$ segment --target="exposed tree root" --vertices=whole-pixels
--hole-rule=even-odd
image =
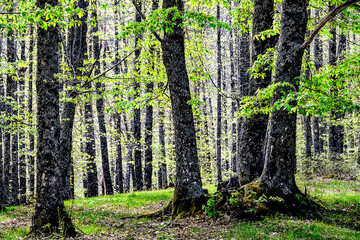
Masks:
[[[259,182],[255,181],[234,190],[221,189],[211,197],[211,204],[208,204],[206,211],[211,215],[215,216],[222,212],[234,218],[241,219],[255,219],[261,216],[277,212],[288,213],[298,216],[310,218],[320,215],[321,205],[316,202],[307,195],[300,192],[291,196],[281,197],[267,193],[267,195]]]

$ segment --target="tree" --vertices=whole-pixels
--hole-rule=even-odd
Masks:
[[[106,195],[113,195],[113,186],[111,178],[109,160],[107,141],[105,121],[104,108],[104,100],[102,95],[104,91],[104,85],[99,79],[96,83],[96,88],[100,96],[96,101],[96,106],[98,114],[98,118],[100,134],[101,154],[103,172],[103,176],[104,182],[101,186],[105,187],[105,191]],[[99,59],[100,55],[100,47],[99,36],[97,35],[98,29],[97,11],[95,10],[92,14],[92,18],[95,20],[96,24],[91,31],[94,33],[93,40],[93,48],[92,50],[95,61],[95,76],[98,76],[100,73],[100,63]],[[94,0],[91,3],[96,6],[96,1]]]
[[[49,24],[46,29],[42,27],[38,27],[37,32],[37,59],[38,59],[36,79],[37,113],[37,134],[38,132],[36,160],[37,158],[36,191],[36,201],[32,225],[31,232],[36,235],[43,233],[49,234],[62,231],[62,234],[66,236],[75,236],[76,232],[69,216],[65,209],[61,191],[58,190],[62,188],[60,164],[64,164],[60,160],[59,151],[61,124],[60,126],[59,97],[59,82],[55,75],[59,73],[59,58],[58,54],[60,38],[58,27]],[[35,5],[40,9],[44,10],[46,6],[54,7],[58,5],[58,1],[52,0],[43,1],[38,0]]]
[[[62,164],[61,168],[64,199],[68,199],[73,198],[71,191],[71,186],[70,175],[72,163],[71,159],[73,138],[73,130],[76,106],[75,102],[79,92],[73,89],[80,83],[80,78],[85,75],[82,69],[84,66],[84,60],[86,60],[87,44],[86,40],[87,28],[87,8],[89,5],[87,1],[83,0],[79,0],[75,6],[83,10],[84,14],[80,19],[76,15],[73,20],[82,22],[80,24],[70,28],[69,32],[67,48],[67,53],[72,73],[72,82],[66,87],[70,88],[66,93],[66,98],[70,99],[70,101],[64,101],[63,109],[61,115],[62,122],[61,123],[60,146],[60,154]]]
[[[249,184],[256,184],[260,186],[262,192],[271,196],[279,196],[288,199],[293,197],[300,192],[295,182],[296,158],[296,114],[288,112],[286,109],[281,108],[274,111],[271,116],[268,140],[265,156],[265,162],[263,171],[259,179]],[[276,61],[275,78],[275,83],[288,83],[291,87],[298,88],[296,77],[300,76],[300,72],[302,64],[302,58],[304,51],[301,47],[304,41],[307,25],[307,1],[303,0],[284,0],[281,22],[281,27],[279,39],[278,56]],[[288,92],[293,88],[287,87],[279,87],[274,90],[273,97],[273,102],[277,101],[283,97],[284,93]]]
[[[202,205],[205,201],[200,172],[197,150],[194,121],[192,107],[188,104],[191,99],[187,70],[185,60],[184,32],[182,27],[183,21],[180,17],[174,17],[174,11],[178,11],[182,14],[184,11],[184,4],[182,0],[163,0],[163,10],[169,9],[170,11],[166,19],[171,23],[167,26],[168,30],[164,32],[164,36],[161,42],[163,61],[166,71],[170,93],[174,131],[176,171],[175,187],[172,202],[172,215],[175,216],[187,212],[194,214],[201,209]]]
[[[221,142],[222,123],[221,125],[222,117],[222,112],[221,91],[222,87],[221,78],[222,67],[221,52],[221,28],[218,28],[217,31],[217,87],[218,91],[217,96],[217,123],[216,144],[216,159],[217,177],[217,181],[219,184],[222,180],[222,171],[221,160],[222,156],[221,151]],[[218,2],[217,9],[217,19],[220,20],[220,5]]]
[[[239,151],[238,168],[239,178],[242,184],[248,183],[260,176],[264,165],[264,147],[268,121],[268,115],[264,114],[258,114],[248,118],[244,118],[241,125],[241,130],[239,138]],[[273,24],[273,18],[274,0],[268,0],[262,1],[260,0],[255,0],[254,7],[252,34],[255,38],[252,42],[252,65],[256,61],[259,56],[266,53],[267,49],[274,47],[277,39],[273,36],[262,40],[256,36],[262,32],[271,29]],[[261,68],[265,71],[265,77],[253,77],[250,81],[248,94],[253,97],[259,89],[264,88],[271,84],[272,75],[271,70],[268,70],[268,66],[267,64]]]

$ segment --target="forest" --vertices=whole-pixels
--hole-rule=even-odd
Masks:
[[[0,239],[360,239],[360,37],[360,0],[123,0],[2,0],[0,7]]]

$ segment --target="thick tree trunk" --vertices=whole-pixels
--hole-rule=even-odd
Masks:
[[[104,100],[102,96],[101,96],[104,91],[104,84],[100,81],[96,81],[96,88],[100,96],[96,101],[96,106],[98,114],[98,119],[100,134],[101,156],[102,161],[103,177],[104,182],[102,184],[106,191],[105,190],[106,195],[113,195],[113,186],[110,171],[109,159],[107,141],[105,121],[104,106]],[[97,58],[100,56],[100,49],[99,36],[97,35],[93,35],[93,56],[96,60],[95,66],[96,64],[95,76],[100,75],[100,62]],[[92,30],[94,34],[97,34],[98,30],[98,22]],[[97,22],[97,13],[95,10],[92,15],[93,19]],[[93,1],[94,5],[96,1]]]
[[[255,183],[259,183],[262,188],[262,192],[271,196],[279,196],[285,198],[290,198],[300,192],[295,182],[296,158],[296,114],[293,114],[284,109],[280,109],[273,112],[270,119],[270,123],[268,139],[266,151],[264,169],[261,176]],[[307,15],[306,6],[307,1],[303,0],[283,0],[283,7],[279,43],[278,54],[275,73],[275,83],[286,82],[297,88],[296,79],[300,74],[303,52],[300,48],[304,41],[307,23]],[[283,91],[288,92],[290,87],[282,87],[274,90],[273,103],[283,97]]]
[[[240,182],[243,184],[247,183],[259,177],[263,169],[264,163],[264,151],[263,153],[268,122],[268,115],[262,114],[258,114],[248,118],[244,118],[242,121],[239,143],[239,149],[238,170]],[[274,0],[268,0],[264,1],[260,0],[255,0],[254,10],[252,35],[255,36],[266,30],[271,29],[273,24],[274,4]],[[267,49],[275,46],[276,41],[276,37],[272,37],[264,40],[259,40],[253,39],[252,44],[252,48],[253,52],[252,57],[252,63],[257,60],[258,56],[265,53]],[[249,84],[249,89],[248,94],[252,96],[256,94],[258,89],[265,88],[270,84],[272,78],[271,71],[265,71],[266,76],[263,78],[252,78]],[[246,58],[241,61],[243,67],[248,65],[250,55],[246,53]],[[243,89],[244,81],[242,81],[241,80]],[[269,66],[263,66],[264,69]],[[247,71],[248,67],[244,70]]]
[[[181,18],[177,18],[173,20],[174,15],[172,11],[168,14],[168,20],[173,23],[172,32],[165,32],[164,37],[161,43],[164,63],[168,79],[172,109],[172,113],[175,136],[174,135],[175,147],[176,174],[174,194],[172,202],[172,214],[175,216],[187,212],[193,214],[202,209],[202,205],[205,201],[200,172],[197,150],[194,121],[192,108],[188,103],[191,99],[188,77],[185,60],[185,51],[183,30],[181,26],[182,22]],[[182,0],[163,0],[163,9],[168,9],[176,6],[180,12],[184,12],[184,5]]]
[[[222,158],[222,152],[221,145],[222,141],[221,137],[222,127],[222,113],[221,92],[222,86],[221,79],[222,81],[221,72],[222,68],[221,51],[221,28],[218,28],[217,31],[217,92],[218,90],[217,97],[217,120],[216,141],[216,156],[217,178],[217,184],[221,183],[222,179],[222,166],[221,162]],[[220,20],[220,6],[218,3],[217,8],[217,19]]]
[[[62,186],[60,165],[64,163],[60,162],[59,151],[60,138],[59,97],[59,83],[55,76],[59,71],[59,60],[58,53],[59,49],[58,45],[60,41],[59,32],[56,26],[49,25],[47,30],[40,27],[37,30],[37,56],[38,62],[36,84],[37,108],[38,106],[37,117],[37,133],[38,135],[36,159],[37,157],[36,202],[31,231],[35,234],[44,233],[50,234],[54,232],[62,231],[62,234],[66,236],[75,236],[76,232],[70,218],[66,212],[60,189]],[[36,4],[40,9],[44,9],[46,4],[57,7],[58,3],[56,0],[49,0],[47,1],[37,1]]]

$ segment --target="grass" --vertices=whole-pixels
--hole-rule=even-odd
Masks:
[[[227,239],[360,239],[360,182],[316,179],[316,181],[297,183],[302,191],[308,193],[322,203],[326,208],[321,219],[304,219],[282,214],[278,214],[264,217],[260,221],[252,222],[238,222],[234,224],[221,224],[208,219],[206,225],[199,225],[200,220],[194,219],[186,219],[182,222],[174,222],[171,226],[167,223],[151,219],[136,219],[122,220],[118,218],[154,211],[161,208],[172,196],[172,189],[157,191],[132,193],[66,201],[66,207],[72,214],[74,223],[89,239],[211,239],[219,237]],[[25,238],[29,229],[32,210],[31,206],[9,207],[6,213],[0,213],[0,239],[18,239]],[[215,186],[207,186],[210,192],[215,192]],[[124,223],[125,227],[120,224]]]

